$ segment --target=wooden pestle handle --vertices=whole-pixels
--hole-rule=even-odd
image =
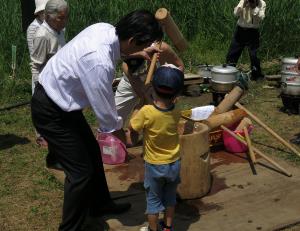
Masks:
[[[248,131],[248,128],[247,127],[243,127],[244,135],[245,133],[245,138],[247,143],[249,154],[251,160],[254,164],[256,163],[256,159],[255,155],[253,151],[252,144]]]
[[[300,154],[295,148],[282,138],[270,128],[265,124],[257,117],[247,109],[238,102],[234,104],[236,105],[235,106],[239,108],[244,110],[248,115],[249,116],[256,122],[260,125],[274,137],[284,145],[292,151],[297,155],[300,157]]]
[[[158,59],[158,53],[155,53],[152,58],[151,62],[147,75],[145,82],[145,85],[149,84],[151,82],[154,71],[156,67],[157,57]],[[159,48],[160,50],[162,42],[161,40],[158,46],[159,46]]]
[[[279,169],[286,175],[290,177],[292,176],[292,174],[286,170],[273,160],[269,158],[269,157],[264,154],[259,150],[253,146],[252,147],[254,152],[255,152],[270,163],[272,164]],[[247,143],[244,138],[237,136],[236,134],[226,127],[222,125],[221,124],[221,128],[227,132],[237,140],[245,145],[247,145]]]

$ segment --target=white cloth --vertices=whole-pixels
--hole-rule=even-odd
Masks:
[[[123,127],[122,118],[118,116],[115,105],[114,96],[112,88],[112,82],[114,78],[116,64],[120,57],[120,44],[114,28],[112,25],[104,23],[97,23],[86,28],[61,49],[50,59],[40,75],[39,81],[43,86],[48,96],[64,111],[69,111],[80,110],[89,106],[93,109],[100,124],[99,129],[102,132],[112,132]]]
[[[139,101],[139,99],[135,93],[126,75],[124,73],[119,83],[117,89],[115,93],[115,100],[117,112],[119,116],[121,116],[124,122],[128,119],[128,117],[135,107]]]
[[[258,6],[253,9],[249,6],[243,7],[246,0],[240,0],[239,4],[234,8],[234,15],[239,17],[237,23],[240,27],[247,28],[259,28],[259,23],[263,20],[265,16],[266,4],[263,0],[257,0],[259,1]]]
[[[208,118],[213,112],[215,108],[215,107],[211,105],[206,105],[208,106],[204,106],[193,108],[192,110],[191,119],[196,120],[204,120]]]
[[[48,0],[35,0],[35,4],[36,8],[34,14],[36,14],[41,11],[45,10],[45,7]]]
[[[59,33],[54,30],[44,21],[42,25],[38,28],[35,34],[33,41],[33,50],[31,56],[31,67],[33,82],[38,81],[38,77],[44,67],[48,61],[61,47],[65,45],[65,43],[64,30]]]

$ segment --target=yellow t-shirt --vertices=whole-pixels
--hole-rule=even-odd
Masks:
[[[179,136],[177,130],[178,123],[180,118],[180,111],[175,109],[168,111],[163,111],[156,108],[152,105],[144,105],[141,109],[130,121],[132,127],[135,131],[139,132],[143,130],[144,134],[144,152],[145,150],[144,160],[149,163],[154,164],[166,164],[174,162],[179,159]]]

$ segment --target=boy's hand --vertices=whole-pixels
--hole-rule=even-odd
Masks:
[[[145,48],[143,51],[143,55],[145,56],[143,56],[146,60],[150,60],[151,62],[151,59],[153,55],[153,54],[158,53],[158,58],[159,60],[159,55],[162,51],[163,50],[159,49],[157,45],[153,46],[152,46]]]
[[[138,142],[139,134],[129,127],[129,128],[125,130],[126,140],[126,147],[132,147]]]

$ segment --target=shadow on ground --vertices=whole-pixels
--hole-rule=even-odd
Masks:
[[[0,150],[3,150],[8,149],[16,145],[22,144],[21,145],[27,144],[31,141],[27,138],[25,137],[20,137],[16,135],[12,134],[3,134],[5,135],[0,135]]]
[[[121,203],[128,202],[132,204],[132,208],[130,209],[128,213],[122,214],[118,216],[109,216],[105,217],[109,224],[112,230],[118,230],[121,226],[125,230],[136,230],[137,227],[141,227],[147,224],[147,218],[145,214],[146,206],[146,200],[142,182],[137,182],[130,185],[127,191],[119,192],[121,191],[112,191],[111,194],[114,199],[116,203]],[[174,221],[174,227],[178,230],[184,231],[189,230],[190,225],[200,220],[200,204],[202,205],[200,198],[197,204],[193,201],[186,200],[186,201],[181,200],[177,202],[176,209],[176,213]],[[128,228],[126,229],[124,227],[124,226]]]

